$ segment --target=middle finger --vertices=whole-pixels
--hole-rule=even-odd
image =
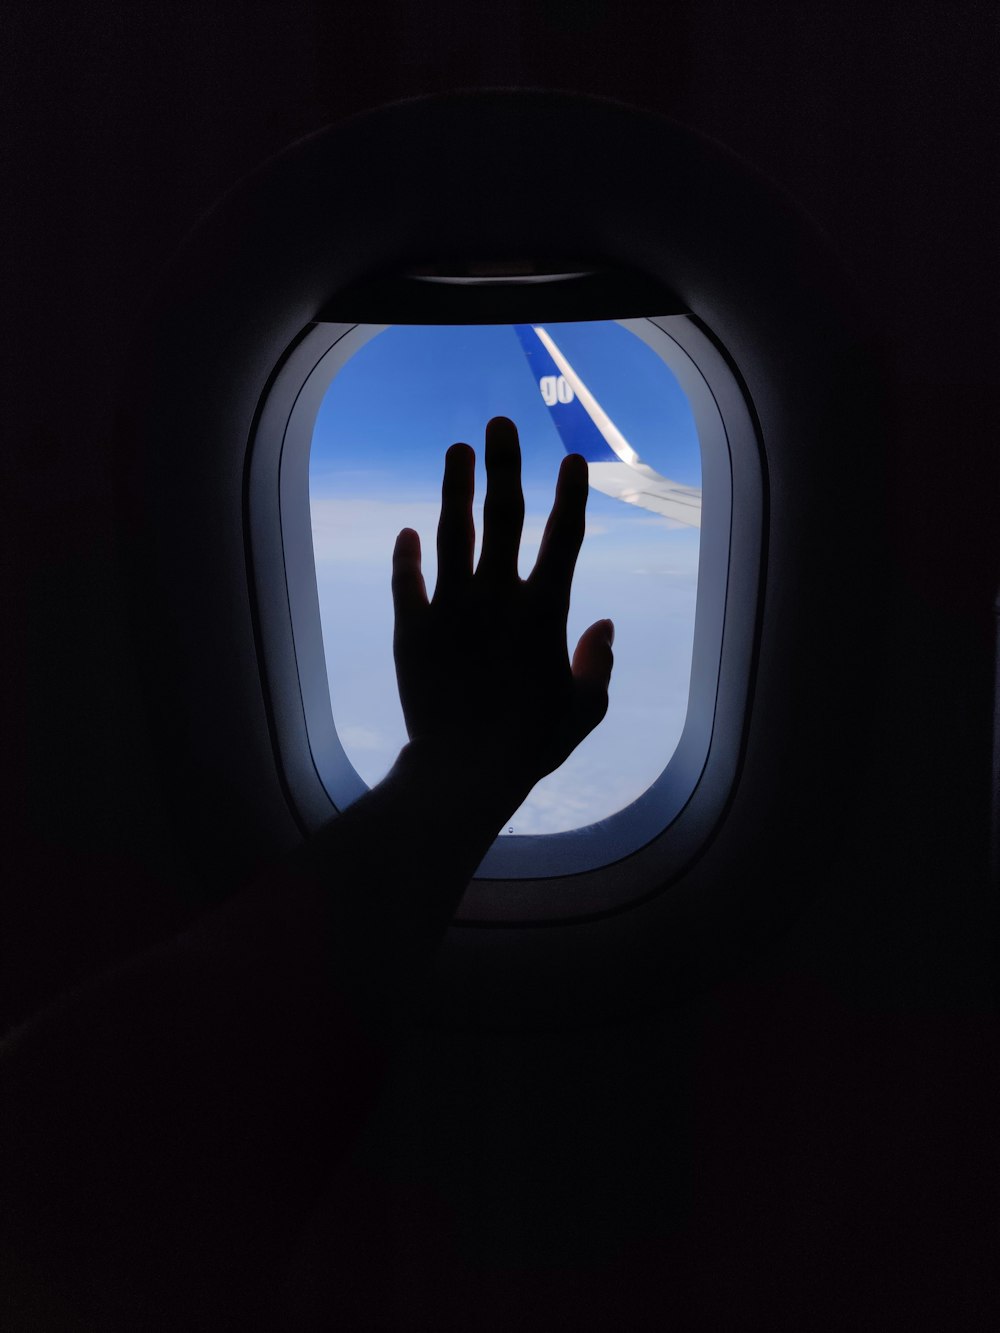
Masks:
[[[487,490],[484,507],[483,542],[477,573],[496,581],[516,580],[518,555],[525,510],[521,482],[521,457],[516,427],[508,418],[496,417],[489,422],[486,429],[486,452]]]

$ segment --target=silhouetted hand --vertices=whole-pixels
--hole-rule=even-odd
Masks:
[[[596,622],[581,637],[570,665],[565,637],[572,579],[584,533],[588,480],[586,460],[575,454],[563,459],[553,504],[534,569],[526,581],[519,578],[517,562],[524,517],[518,436],[513,422],[498,416],[486,426],[487,489],[481,558],[473,572],[474,532],[472,509],[476,455],[467,444],[455,444],[447,451],[437,541],[439,578],[429,602],[422,573],[419,534],[408,528],[398,535],[393,556],[394,654],[401,702],[410,740],[435,744],[459,763],[486,764],[495,778],[522,798],[538,780],[559,766],[607,712],[614,626],[609,619]]]

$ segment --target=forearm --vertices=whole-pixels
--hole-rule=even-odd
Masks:
[[[493,840],[531,789],[504,771],[505,764],[494,747],[492,763],[485,764],[472,741],[463,746],[420,741],[405,747],[386,780],[304,846],[297,860],[297,871],[329,886],[331,917],[337,938],[355,945],[340,972],[345,984],[358,985],[366,1004],[375,1004],[396,971],[408,978],[429,959],[446,930],[467,885]],[[356,975],[354,960],[358,959],[364,975]],[[352,889],[344,895],[337,891],[341,885]]]
[[[27,1238],[33,1227],[56,1272],[72,1252],[84,1272],[137,1271],[149,1264],[149,1283],[189,1283],[224,1281],[225,1268],[258,1248],[268,1258],[308,1206],[325,1173],[352,1140],[376,1092],[411,986],[442,937],[470,875],[520,797],[490,773],[453,771],[454,758],[409,746],[387,779],[304,847],[298,855],[181,936],[63,999],[8,1042],[0,1067],[6,1127],[0,1184],[8,1226]]]

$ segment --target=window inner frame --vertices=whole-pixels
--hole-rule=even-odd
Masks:
[[[657,780],[629,806],[593,824],[560,833],[498,837],[481,864],[458,912],[459,923],[561,920],[615,908],[649,895],[676,875],[705,842],[732,792],[746,723],[762,551],[763,485],[759,440],[744,392],[723,352],[691,315],[674,315],[616,320],[660,355],[677,378],[691,406],[702,452],[702,520],[690,693],[682,738]],[[307,328],[277,370],[262,401],[249,453],[247,498],[251,575],[273,721],[272,736],[288,796],[304,832],[316,830],[368,790],[341,744],[332,713],[323,644],[309,502],[309,457],[316,415],[333,378],[363,345],[390,325],[321,321]]]

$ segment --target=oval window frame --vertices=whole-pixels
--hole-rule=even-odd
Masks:
[[[702,849],[721,816],[737,776],[748,705],[759,591],[764,512],[763,461],[752,410],[730,363],[699,322],[688,314],[673,314],[616,321],[643,339],[677,376],[693,410],[702,451],[703,515],[690,695],[682,739],[658,779],[632,804],[599,822],[562,833],[497,838],[458,907],[456,924],[522,924],[572,920],[625,908],[665,888]],[[273,374],[258,411],[248,458],[247,528],[264,671],[275,721],[274,736],[285,785],[304,832],[315,831],[368,790],[339,741],[330,703],[310,518],[308,474],[313,425],[328,386],[350,357],[388,324],[321,321],[307,327]]]

